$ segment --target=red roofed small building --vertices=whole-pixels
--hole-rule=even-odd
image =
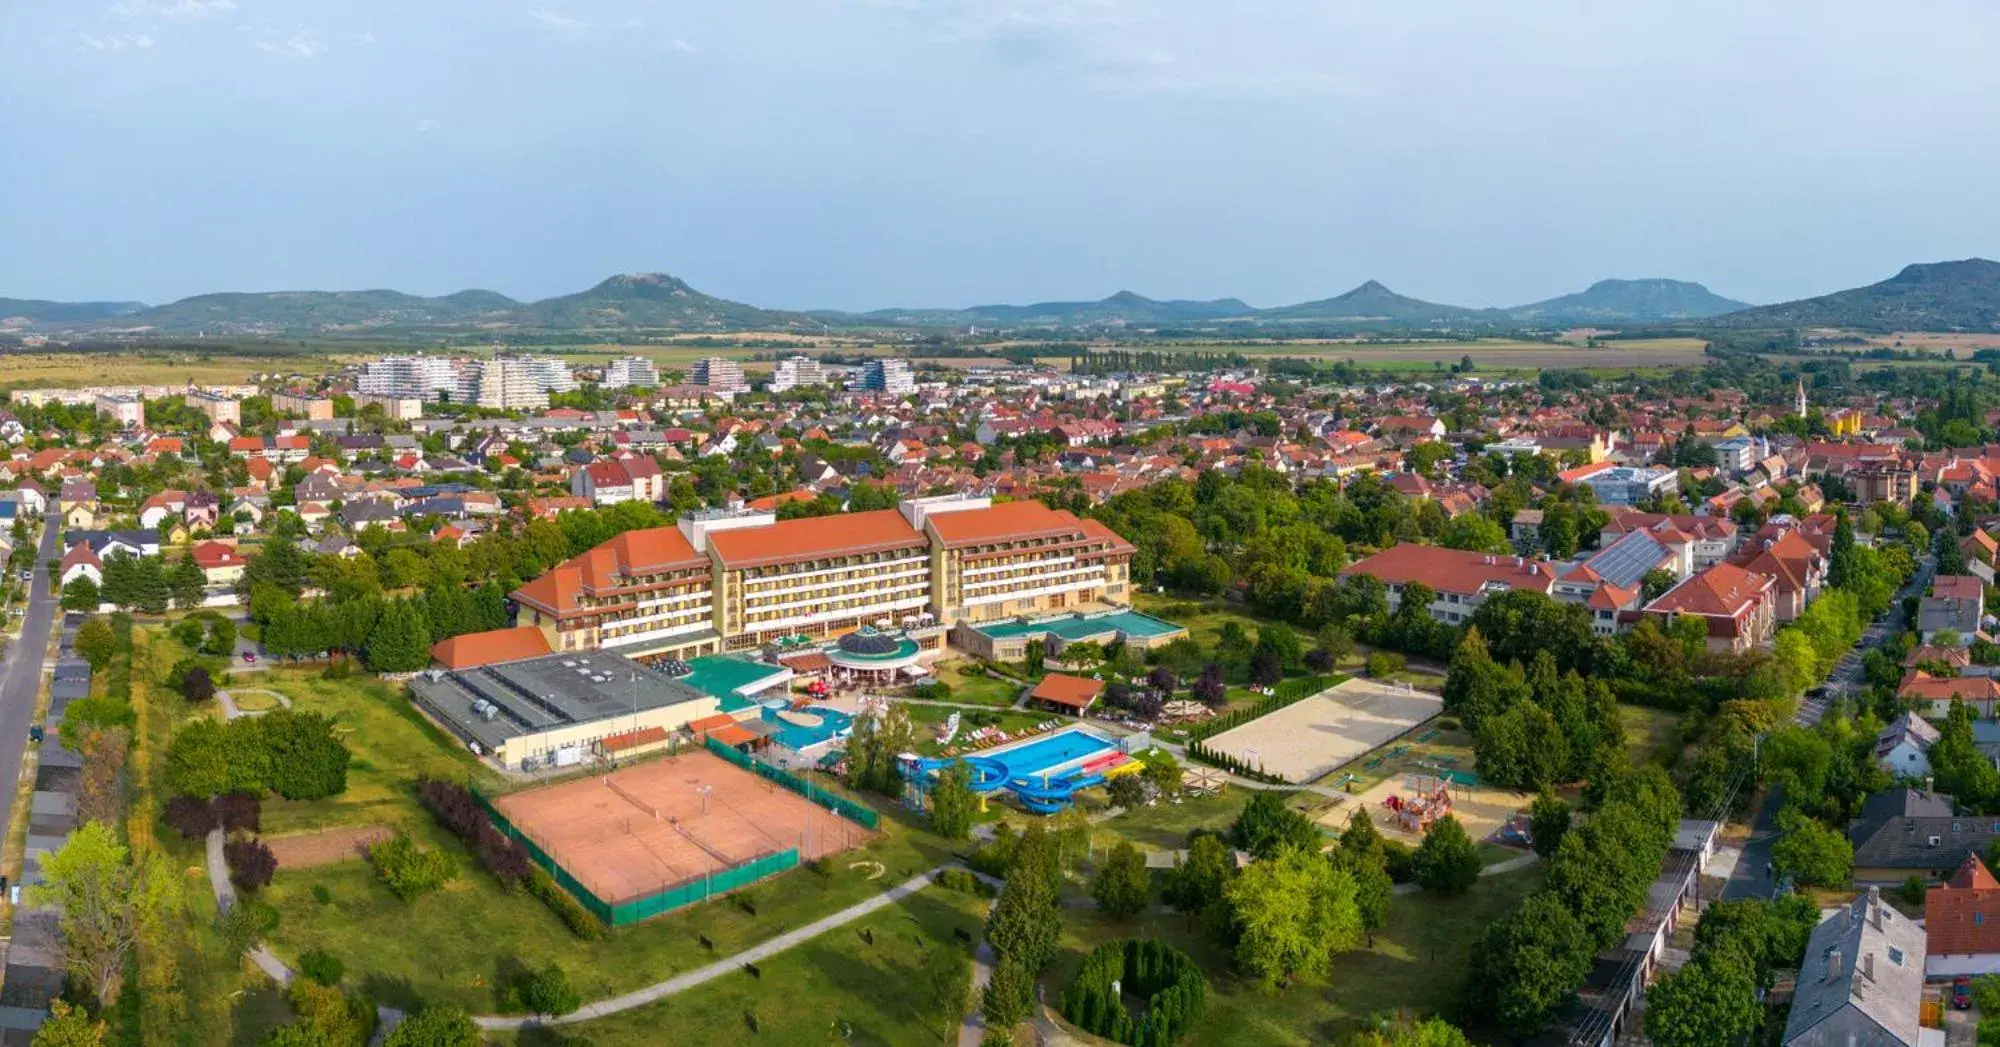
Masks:
[[[1995,714],[1996,703],[2000,703],[2000,681],[1984,676],[1954,677],[1938,677],[1922,670],[1913,670],[1905,675],[1896,694],[1909,707],[1923,715],[1941,719],[1949,713],[1953,700],[1965,702],[1979,718],[1992,718]]]
[[[1681,615],[1693,615],[1705,620],[1708,650],[1719,653],[1743,653],[1769,643],[1776,627],[1776,582],[1771,576],[1755,573],[1731,563],[1721,563],[1699,573],[1674,587],[1644,608],[1644,613],[1668,622]]]
[[[1931,887],[1925,896],[1925,928],[1927,935],[1925,974],[1929,979],[2000,973],[2000,884],[1976,853],[1969,855],[1945,884]]]
[[[1550,594],[1558,576],[1548,561],[1401,543],[1349,566],[1339,576],[1369,575],[1386,584],[1391,610],[1399,606],[1404,587],[1414,582],[1432,590],[1431,616],[1438,621],[1456,625],[1468,620],[1490,594],[1521,589]]]
[[[502,629],[465,634],[438,642],[431,647],[432,660],[447,670],[461,670],[545,656],[552,653],[542,630],[529,626],[516,626]]]
[[[1055,711],[1081,716],[1102,694],[1105,685],[1101,680],[1058,673],[1047,673],[1028,695],[1029,701],[1041,703]]]
[[[205,541],[195,545],[190,553],[196,565],[202,569],[209,585],[218,587],[232,586],[242,578],[248,561],[233,544],[219,541]]]

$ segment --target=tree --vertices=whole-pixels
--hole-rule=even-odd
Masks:
[[[1149,793],[1147,777],[1142,775],[1125,774],[1112,779],[1106,785],[1107,796],[1112,806],[1127,809],[1131,809],[1144,805]]]
[[[1237,872],[1235,860],[1222,838],[1212,833],[1201,833],[1191,839],[1185,856],[1168,876],[1164,892],[1165,900],[1178,911],[1192,916],[1207,912],[1224,898],[1224,889]]]
[[[1476,884],[1481,867],[1477,846],[1454,816],[1447,815],[1431,823],[1412,861],[1416,882],[1428,889],[1447,894],[1462,894]]]
[[[135,866],[112,830],[100,822],[88,822],[73,832],[62,848],[45,858],[42,867],[44,883],[28,888],[33,904],[51,905],[60,910],[65,959],[81,988],[107,1006],[114,1002],[122,985],[125,964],[143,923],[172,903],[179,877],[158,854]]]
[[[1025,668],[1028,676],[1035,677],[1043,673],[1047,654],[1045,642],[1039,638],[1030,640],[1024,645],[1025,657]]]
[[[1359,941],[1363,929],[1353,876],[1310,851],[1293,847],[1250,865],[1224,888],[1239,938],[1236,949],[1237,964],[1271,988],[1298,974],[1323,975],[1331,968],[1333,954],[1351,948]]]
[[[1553,793],[1544,789],[1530,807],[1530,824],[1533,853],[1547,859],[1553,854],[1570,827],[1572,816],[1570,807]]]
[[[364,662],[372,672],[413,672],[422,669],[430,663],[429,649],[431,641],[429,626],[413,602],[408,600],[394,600],[387,604],[368,635],[363,652]]]
[[[268,767],[268,787],[286,799],[299,800],[321,799],[344,791],[351,753],[335,733],[333,720],[321,714],[279,708],[253,720],[239,720],[234,723],[254,724]]]
[[[109,664],[117,649],[118,643],[107,621],[100,617],[92,617],[79,627],[74,642],[75,649],[90,665],[93,673],[100,672]]]
[[[191,702],[205,702],[215,697],[216,690],[212,676],[207,668],[200,666],[191,667],[183,676],[180,689],[184,698]]]
[[[1540,790],[1559,783],[1567,776],[1571,761],[1568,741],[1556,718],[1535,701],[1523,699],[1497,715],[1482,716],[1475,730],[1475,754],[1482,778],[1524,790]]]
[[[463,1009],[451,1004],[426,1003],[399,1024],[384,1040],[384,1047],[478,1047],[481,1038],[477,1026]]]
[[[1674,573],[1660,568],[1656,568],[1646,572],[1641,581],[1641,598],[1643,603],[1649,603],[1657,599],[1675,586],[1679,580]]]
[[[259,840],[251,839],[230,840],[224,847],[224,856],[229,869],[231,882],[246,893],[255,892],[269,883],[277,868],[277,860],[269,847]]]
[[[1745,1042],[1758,1026],[1763,1013],[1752,963],[1734,946],[1703,949],[1678,971],[1666,976],[1648,990],[1645,1023],[1646,1034],[1657,1047],[1704,1047]]]
[[[934,1027],[948,1025],[957,1026],[965,1015],[970,1001],[970,962],[965,953],[949,944],[941,944],[927,952],[922,965],[921,1011]]]
[[[1540,1031],[1557,1010],[1574,1000],[1576,988],[1588,974],[1596,951],[1582,926],[1561,899],[1546,890],[1531,895],[1509,914],[1487,928],[1472,954],[1467,1011],[1483,1016],[1512,1036],[1525,1037]]]
[[[1151,898],[1151,882],[1144,858],[1129,841],[1120,841],[1113,849],[1103,867],[1099,869],[1091,884],[1091,892],[1101,911],[1120,919],[1130,918],[1144,911]]]
[[[1033,1008],[1035,975],[1019,957],[1001,952],[982,995],[982,1014],[991,1030],[1010,1030],[1028,1017]]]
[[[1779,839],[1771,846],[1772,861],[1778,872],[1798,885],[1836,887],[1846,885],[1852,872],[1853,847],[1844,835],[1788,807],[1779,817]]]
[[[1229,829],[1228,836],[1231,843],[1259,858],[1267,857],[1287,847],[1318,851],[1321,835],[1316,825],[1304,815],[1287,807],[1283,796],[1275,792],[1259,791],[1245,805]]]
[[[1369,850],[1350,850],[1344,847],[1329,853],[1329,860],[1353,876],[1356,886],[1356,904],[1371,947],[1374,933],[1386,926],[1389,904],[1394,892],[1394,883],[1387,867],[1386,849],[1379,846]]]
[[[998,953],[1016,957],[1033,977],[1043,970],[1056,954],[1061,930],[1060,902],[1057,893],[1057,869],[1052,840],[1036,829],[1022,835],[987,924],[987,939]]]
[[[189,609],[200,606],[204,601],[206,585],[206,575],[194,561],[190,552],[180,558],[166,577],[166,583],[173,605],[182,609]]]
[[[524,978],[519,988],[519,997],[525,1007],[536,1014],[558,1016],[575,1011],[581,1004],[581,997],[560,965],[551,962]]]
[[[1368,1033],[1351,1042],[1350,1047],[1472,1047],[1471,1042],[1461,1030],[1439,1019],[1433,1018],[1383,1031]]]
[[[100,1047],[104,1042],[107,1029],[103,1021],[93,1019],[82,1009],[73,1007],[62,999],[51,1001],[49,1016],[35,1033],[31,1047]]]
[[[98,583],[87,575],[80,575],[69,582],[63,585],[61,602],[64,610],[79,612],[95,612],[102,602]]]
[[[940,771],[929,791],[929,806],[932,825],[938,834],[948,839],[967,839],[976,814],[977,799],[971,787],[972,772],[965,760],[954,760]]]

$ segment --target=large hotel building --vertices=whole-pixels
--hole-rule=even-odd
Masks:
[[[1030,501],[994,505],[986,498],[950,496],[903,501],[898,509],[779,521],[766,511],[716,511],[690,515],[675,526],[625,533],[557,567],[514,592],[519,624],[539,628],[556,652],[608,649],[634,658],[683,657],[754,648],[787,636],[830,637],[879,624],[943,626],[1130,603],[1129,562],[1134,548],[1103,525]]]

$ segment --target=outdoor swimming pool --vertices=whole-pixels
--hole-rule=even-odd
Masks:
[[[1127,610],[1089,616],[1078,614],[1032,621],[1016,620],[974,625],[975,630],[994,639],[1006,639],[1029,635],[1050,634],[1068,643],[1119,633],[1138,639],[1147,639],[1182,632],[1184,627],[1139,612]]]
[[[1033,779],[1114,748],[1114,743],[1085,729],[1078,728],[1059,732],[1023,743],[1015,747],[985,752],[978,755],[1005,765],[1008,779]]]
[[[794,713],[787,712],[782,702],[764,706],[761,712],[762,719],[778,728],[770,737],[775,744],[796,751],[802,751],[846,734],[850,730],[853,716],[828,707],[814,707]]]

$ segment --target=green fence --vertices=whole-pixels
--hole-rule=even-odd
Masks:
[[[741,887],[798,866],[800,858],[796,848],[767,854],[705,876],[691,879],[650,894],[614,904],[607,903],[588,889],[497,809],[483,793],[474,788],[473,794],[503,834],[519,842],[534,863],[544,869],[559,886],[570,893],[586,910],[610,927],[617,927],[656,916]]]
[[[766,764],[712,738],[707,738],[705,743],[710,752],[742,768],[781,785],[801,796],[871,830],[879,826],[879,816],[874,810],[821,788],[785,770]]]

